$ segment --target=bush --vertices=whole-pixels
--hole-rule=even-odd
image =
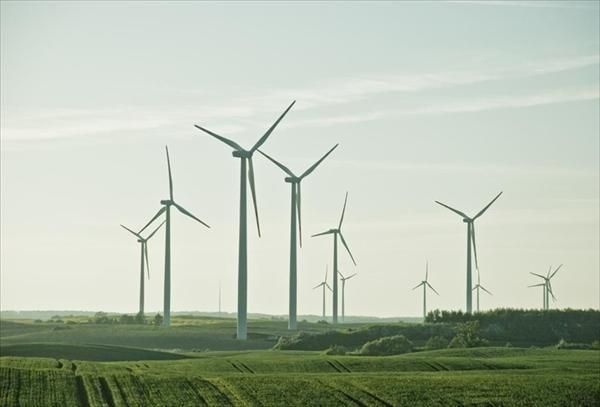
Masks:
[[[566,341],[562,338],[556,346],[557,349],[581,349],[585,350],[592,349],[592,345],[583,343],[570,343]]]
[[[543,310],[507,309],[497,309],[478,313],[470,314],[459,311],[445,311],[435,310],[428,313],[426,321],[435,325],[440,323],[453,324],[476,320],[480,321],[481,327],[481,336],[496,343],[504,343],[509,341],[518,346],[535,344],[541,346],[554,345],[562,338],[570,342],[590,343],[598,338],[598,333],[600,329],[600,311],[591,309],[586,310],[564,309]]]
[[[153,324],[156,326],[158,326],[162,325],[163,321],[163,318],[161,314],[159,313],[157,313],[154,318],[153,320]]]
[[[600,350],[600,340],[595,340],[594,342],[593,340],[591,347],[596,350]]]
[[[394,336],[384,337],[365,343],[360,350],[360,355],[378,356],[393,355],[407,353],[412,351],[413,345],[404,335],[396,335]]]
[[[448,347],[453,348],[469,348],[474,347],[487,346],[488,342],[484,339],[479,336],[479,321],[475,320],[459,324],[456,329],[457,333],[448,346]]]
[[[431,336],[425,345],[425,349],[431,350],[436,349],[440,349],[447,348],[449,343],[449,342],[445,337],[439,336]]]
[[[326,350],[324,352],[325,355],[345,355],[348,351],[347,347],[336,345],[332,346]]]

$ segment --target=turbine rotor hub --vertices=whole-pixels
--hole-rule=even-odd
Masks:
[[[250,151],[242,150],[235,150],[232,152],[232,156],[234,157],[241,158],[250,158],[252,157],[252,153]]]

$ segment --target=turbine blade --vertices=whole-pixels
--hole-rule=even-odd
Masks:
[[[270,135],[275,128],[296,102],[297,101],[293,101],[277,120],[275,122],[267,131],[256,143],[252,148],[250,151],[251,154],[259,148],[266,140]]]
[[[340,220],[339,224],[338,229],[341,229],[345,212],[347,201],[348,196],[348,192],[346,192],[344,204],[343,209]]]
[[[356,264],[356,262],[342,234],[340,230],[339,235],[344,246],[348,252],[355,266]]]
[[[235,142],[231,140],[221,136],[213,132],[198,125],[194,125],[195,127],[204,132],[214,137],[236,150],[240,151],[244,151],[244,150],[240,145]]]
[[[481,289],[490,295],[494,295],[492,293],[482,286],[480,286]]]
[[[332,292],[333,292],[332,288],[328,285],[330,284],[325,283],[327,284],[325,284],[328,289]]]
[[[355,273],[345,278],[345,280],[348,280],[352,278],[358,274],[359,273]]]
[[[535,273],[531,272],[529,273],[535,276],[537,276],[545,280],[546,278],[545,276]]]
[[[473,221],[474,220],[481,216],[502,194],[504,192],[501,192],[489,203],[478,213],[473,217]]]
[[[327,280],[328,270],[328,265],[326,265],[326,272],[324,282],[325,284]]]
[[[456,213],[464,218],[469,219],[470,219],[467,215],[462,212],[447,205],[439,201],[434,201],[438,204]]]
[[[160,215],[166,211],[166,207],[164,206],[162,206],[152,219],[141,229],[139,233],[141,234],[149,225],[153,223],[155,219],[159,217]]]
[[[426,261],[426,276],[425,281],[429,280],[428,279],[428,261]]]
[[[131,233],[135,236],[141,239],[141,238],[140,234],[137,233],[133,231],[125,226],[121,224],[120,225],[120,226]]]
[[[302,247],[302,230],[301,209],[301,182],[299,181],[296,185],[297,190],[296,203],[297,203],[296,207],[298,218],[299,237],[300,247]]]
[[[316,286],[312,288],[315,289],[316,289],[324,285],[326,283],[321,283]]]
[[[474,223],[472,222],[470,222],[471,233],[471,237],[473,246],[474,254],[476,269],[478,269],[478,261],[476,245],[475,232]]]
[[[143,243],[144,247],[144,253],[146,266],[147,276],[148,280],[150,278],[149,271],[149,264],[148,255],[147,242],[145,242]]]
[[[202,224],[208,228],[210,228],[210,226],[195,216],[177,203],[173,202],[173,205],[182,213]]]
[[[548,279],[552,270],[552,265],[550,265],[547,273],[547,277]]]
[[[430,290],[431,288],[439,297],[439,293],[427,282],[428,283],[426,283],[428,287],[429,285]]]
[[[287,174],[291,177],[295,177],[295,176],[291,170],[284,165],[268,155],[261,150],[260,149],[257,151],[281,169]]]
[[[479,287],[480,287],[478,283],[477,285],[476,285],[472,288],[472,292],[473,291]]]
[[[550,275],[549,279],[553,278],[555,274],[559,271],[562,266],[562,264],[551,274],[553,275]]]
[[[144,240],[146,241],[153,237],[158,230],[162,227],[162,225],[166,223],[166,221],[163,221],[149,236],[145,239]]]
[[[422,282],[420,283],[411,290],[414,290],[423,285],[425,283]]]
[[[257,226],[258,236],[261,237],[261,233],[260,228],[258,212],[256,197],[255,185],[254,172],[252,157],[249,157],[248,161],[249,163],[249,170],[248,175],[252,198],[256,221]]]
[[[167,159],[168,168],[169,184],[169,188],[170,200],[173,200],[173,186],[171,168],[169,154],[168,148],[169,147],[165,146]]]
[[[548,280],[547,283],[547,289],[550,294],[551,294],[553,301],[556,301],[556,298],[553,292],[550,280]]]
[[[545,283],[542,283],[538,284],[530,285],[527,287],[532,287],[545,286]]]
[[[300,177],[301,179],[307,176],[314,171],[327,156],[337,148],[339,144],[337,144],[332,148],[314,164],[305,171]]]
[[[480,285],[480,272],[478,268],[477,269],[477,285]]]
[[[346,280],[346,279],[340,271],[338,269],[338,274],[340,275],[342,280]]]
[[[324,232],[323,232],[312,235],[311,236],[311,237],[315,237],[325,235],[335,233],[329,230]]]

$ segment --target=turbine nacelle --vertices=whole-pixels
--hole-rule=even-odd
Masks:
[[[466,223],[471,223],[473,222],[472,219],[467,218],[463,218],[463,222]]]
[[[290,183],[298,183],[302,180],[301,179],[300,177],[285,177],[284,180],[285,182]]]
[[[160,203],[162,205],[166,205],[168,206],[173,204],[173,202],[174,201],[166,199],[168,200],[161,200]]]
[[[240,150],[235,150],[233,151],[232,152],[232,156],[238,158],[251,158],[253,154],[253,152],[252,151]]]

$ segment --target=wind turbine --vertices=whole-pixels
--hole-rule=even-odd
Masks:
[[[478,314],[480,310],[480,305],[479,307],[480,301],[479,302],[480,295],[480,289],[484,291],[490,295],[492,295],[492,293],[485,288],[480,284],[480,276],[479,269],[477,269],[477,283],[473,288],[473,290],[477,290],[476,294],[478,295],[476,296],[477,310]]]
[[[326,320],[326,293],[325,288],[327,288],[331,291],[333,292],[333,291],[327,282],[327,273],[328,275],[327,269],[327,265],[326,268],[326,272],[324,280],[319,284],[312,289],[316,289],[320,287],[323,287],[322,313],[323,320]]]
[[[165,145],[167,159],[169,182],[169,199],[159,201],[162,207],[155,215],[140,231],[140,233],[148,227],[157,218],[164,213],[166,213],[165,225],[165,267],[164,290],[164,311],[163,326],[170,326],[170,310],[171,284],[171,246],[170,239],[171,235],[170,226],[170,209],[172,205],[183,214],[210,228],[210,226],[198,218],[174,201],[173,194],[173,186],[170,161],[168,147]]]
[[[352,278],[358,274],[359,273],[355,273],[347,277],[344,277],[342,273],[338,271],[339,274],[341,278],[342,284],[342,322],[345,322],[345,285],[346,281]]]
[[[332,148],[315,163],[299,176],[296,176],[290,169],[262,151],[258,150],[260,153],[280,168],[288,175],[284,180],[291,185],[291,213],[290,236],[290,256],[289,311],[288,330],[297,330],[297,234],[296,225],[298,225],[300,241],[300,247],[302,246],[301,211],[301,181],[315,170],[319,165],[339,144],[337,144]]]
[[[464,213],[441,202],[435,201],[438,204],[454,212],[463,217],[463,222],[467,224],[467,267],[466,290],[466,313],[472,313],[472,275],[471,268],[472,270],[471,262],[472,258],[471,253],[471,245],[473,246],[476,268],[478,268],[477,252],[476,247],[474,221],[478,218],[499,198],[502,193],[501,191],[495,198],[473,217],[469,217]]]
[[[251,149],[246,150],[235,142],[219,135],[196,124],[196,128],[216,138],[234,149],[232,153],[233,157],[240,158],[241,162],[240,185],[240,211],[239,234],[238,275],[237,339],[244,340],[247,338],[247,217],[246,213],[247,207],[246,189],[247,183],[246,177],[250,185],[257,226],[258,236],[261,237],[256,198],[252,157],[254,153],[267,139],[275,128],[296,102],[294,100],[283,113],[258,141],[254,145]]]
[[[541,283],[532,285],[527,286],[530,288],[533,287],[537,287],[541,286],[542,287],[543,295],[543,308],[541,309],[545,310],[547,309],[546,300],[546,284],[544,283]]]
[[[338,267],[337,244],[339,236],[343,245],[347,250],[354,265],[357,265],[348,246],[344,238],[341,230],[348,197],[348,193],[346,193],[342,214],[337,228],[312,235],[312,237],[320,236],[330,234],[334,234],[333,256],[334,272],[333,285],[333,316],[332,320],[335,325],[338,321],[337,304],[338,306],[338,276],[339,272]]]
[[[544,302],[543,300],[544,309],[547,310],[549,309],[549,299],[548,294],[550,294],[555,302],[556,298],[554,295],[551,284],[551,280],[556,274],[562,266],[562,264],[552,272],[552,267],[551,265],[546,276],[541,275],[536,273],[530,272],[530,274],[534,275],[543,279],[545,281],[540,284],[529,286],[530,287],[538,286],[543,285],[544,287]]]
[[[432,287],[428,281],[428,262],[426,262],[426,273],[425,280],[424,280],[419,284],[412,289],[413,290],[417,289],[418,287],[423,286],[423,318],[425,319],[427,314],[426,309],[426,297],[427,287],[428,287],[432,290],[439,296],[439,293]]]
[[[137,242],[140,243],[141,252],[141,256],[140,261],[141,261],[140,272],[140,287],[139,310],[139,314],[144,315],[144,281],[144,270],[146,266],[147,276],[149,280],[149,267],[147,247],[147,241],[152,238],[157,231],[165,222],[163,221],[147,238],[143,238],[140,233],[137,233],[125,226],[121,224],[120,226],[131,233],[137,237]]]

